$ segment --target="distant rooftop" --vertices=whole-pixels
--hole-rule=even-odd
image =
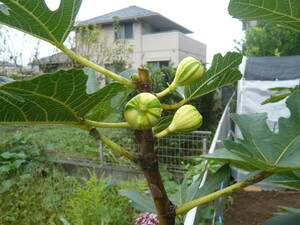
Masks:
[[[193,33],[190,30],[182,26],[163,16],[156,12],[145,9],[140,7],[134,6],[130,6],[126,8],[125,8],[115,11],[96,17],[81,22],[77,25],[80,26],[98,24],[108,24],[113,22],[116,17],[121,21],[133,21],[137,20],[143,22],[149,23],[155,27],[165,29],[182,31],[180,32],[185,33]]]

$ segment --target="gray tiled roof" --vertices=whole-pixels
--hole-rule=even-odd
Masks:
[[[130,6],[126,8],[125,8],[109,13],[90,19],[83,21],[78,24],[78,26],[91,24],[95,24],[112,22],[114,17],[118,17],[120,20],[124,20],[132,18],[149,16],[152,15],[159,15],[158,13],[142,8],[135,6]]]
[[[41,65],[46,64],[56,64],[71,63],[72,61],[69,57],[62,52],[59,52],[52,55],[45,57],[42,58],[37,61],[31,62],[34,64],[39,64]]]
[[[156,12],[135,6],[130,6],[126,8],[125,8],[106,14],[80,22],[77,26],[89,25],[96,24],[106,24],[111,23],[114,21],[114,17],[116,17],[121,21],[139,20],[139,21],[151,24],[155,27],[160,28],[165,31],[168,30],[175,30],[179,31],[183,33],[192,33],[192,31],[163,16]]]

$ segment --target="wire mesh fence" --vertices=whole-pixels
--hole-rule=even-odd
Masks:
[[[188,133],[173,135],[162,138],[156,141],[155,145],[155,149],[157,154],[160,165],[167,167],[169,171],[180,172],[186,171],[188,167],[195,165],[200,155],[207,152],[211,138],[211,132],[207,131],[196,131]],[[99,153],[100,163],[104,166],[110,166],[132,168],[136,168],[126,160],[122,160],[103,145],[100,142]],[[115,141],[126,149],[132,152],[138,153],[138,146],[133,137],[134,136],[127,132],[125,133],[119,133]]]
[[[99,145],[84,131],[59,125],[37,125],[35,126],[1,126],[5,132],[2,137],[6,139],[17,132],[23,135],[34,134],[34,140],[42,143],[46,146],[52,145],[58,160],[66,160],[76,162],[94,164],[102,166],[116,167],[128,169],[138,169],[126,159],[121,157],[99,141]],[[188,167],[195,165],[199,160],[201,154],[206,153],[211,141],[211,132],[207,131],[196,131],[194,132],[167,136],[156,141],[155,148],[161,166],[166,166],[169,171],[180,172],[186,171]],[[132,130],[122,129],[104,129],[99,131],[132,153],[138,154],[139,147],[135,140]]]

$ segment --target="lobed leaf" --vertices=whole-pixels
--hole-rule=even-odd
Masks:
[[[289,171],[287,172],[274,174],[274,175],[268,178],[267,179],[268,182],[270,182],[287,186],[294,188],[300,189],[300,172],[299,170],[297,171]]]
[[[0,85],[2,85],[6,83],[13,82],[14,80],[14,79],[4,76],[0,76]]]
[[[130,199],[132,202],[132,206],[138,210],[141,211],[145,212],[149,212],[156,213],[156,211],[153,199],[149,196],[145,195],[147,194],[137,192],[137,191],[126,189],[121,189],[123,190],[119,190],[119,194]]]
[[[86,94],[86,87],[87,77],[82,70],[72,69],[70,70],[62,70],[52,74],[44,74],[26,81],[17,81],[0,86],[0,124],[15,123],[53,123],[70,124],[75,125],[79,123],[84,116],[96,107],[112,99],[121,92],[127,89],[124,86],[118,83],[112,83],[92,94]]]
[[[241,79],[242,75],[238,69],[238,67],[242,61],[242,55],[238,53],[234,52],[228,52],[224,57],[220,54],[216,54],[213,58],[212,64],[209,70],[204,73],[203,77],[199,81],[194,84],[186,86],[184,91],[185,93],[185,97],[190,99],[194,99],[209,93],[217,89],[227,85],[235,82],[240,79]]]
[[[51,11],[47,6],[44,0],[1,0],[0,3],[3,3],[0,12],[0,23],[1,23],[29,34],[49,42],[55,45],[58,45],[63,43],[72,29],[77,14],[81,4],[81,0],[61,0],[59,8],[55,11]]]
[[[221,183],[225,180],[226,180],[230,173],[230,169],[228,165],[224,165],[215,172],[206,182],[200,189],[199,187],[203,176],[199,176],[194,179],[193,180],[192,184],[188,186],[187,184],[187,180],[185,179],[181,185],[179,191],[172,196],[171,197],[172,200],[179,205],[189,202],[193,200],[209,194],[215,191],[220,188]]]
[[[281,172],[300,169],[300,164],[299,160],[300,154],[300,107],[300,91],[295,91],[288,99],[286,103],[291,113],[290,118],[279,118],[279,130],[276,134],[270,130],[266,122],[267,116],[265,113],[245,115],[236,115],[231,116],[240,129],[244,139],[240,139],[235,142],[228,140],[224,141],[224,144],[227,150],[204,156],[208,158],[220,161],[228,161],[235,165],[238,161],[238,165],[244,165],[245,169],[251,171],[256,170],[260,170],[276,172]]]
[[[265,222],[263,225],[298,225],[300,220],[300,213],[295,213],[297,214],[293,214],[281,215],[273,217]]]

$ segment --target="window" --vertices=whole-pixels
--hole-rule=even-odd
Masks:
[[[127,23],[125,24],[121,24],[116,28],[115,33],[115,39],[132,39],[133,37],[133,24],[131,23]]]
[[[148,66],[153,68],[157,68],[168,67],[169,65],[169,61],[150,61],[146,63],[149,65]]]

